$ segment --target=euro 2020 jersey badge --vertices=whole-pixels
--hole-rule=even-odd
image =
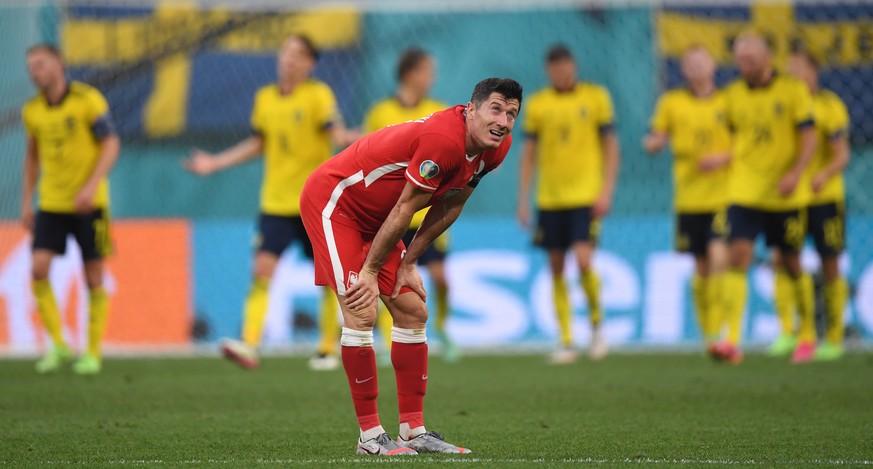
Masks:
[[[426,160],[421,163],[419,170],[421,176],[425,179],[430,179],[436,176],[439,172],[440,168],[436,163],[431,160]]]

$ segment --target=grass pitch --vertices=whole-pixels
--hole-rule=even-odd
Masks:
[[[448,440],[471,448],[475,453],[462,457],[424,455],[400,460],[353,455],[357,431],[344,373],[308,371],[305,358],[267,358],[259,372],[245,372],[218,358],[162,359],[108,359],[100,376],[83,378],[66,371],[49,377],[34,374],[32,361],[0,361],[0,465],[165,466],[219,466],[226,467],[387,464],[440,465],[453,462],[490,467],[656,464],[700,466],[725,465],[800,466],[838,464],[853,466],[873,465],[873,354],[853,354],[836,363],[793,366],[784,361],[752,355],[739,367],[718,366],[694,354],[614,355],[599,363],[581,362],[567,366],[548,366],[543,356],[472,356],[450,366],[433,356],[425,412],[428,428],[442,432]],[[383,425],[396,436],[397,416],[394,376],[389,369],[380,371],[380,407]]]

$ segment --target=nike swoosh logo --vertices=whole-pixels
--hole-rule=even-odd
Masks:
[[[428,375],[422,375],[422,378],[420,378],[424,381],[426,381],[428,379]]]
[[[372,376],[368,378],[362,380],[357,378],[355,380],[356,384],[361,384],[371,380],[374,379],[374,376]]]

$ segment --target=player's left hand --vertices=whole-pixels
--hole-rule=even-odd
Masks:
[[[93,201],[96,193],[96,189],[87,184],[77,193],[74,199],[74,210],[78,213],[83,214],[88,213],[94,210]]]
[[[592,207],[592,216],[595,218],[602,218],[606,216],[609,212],[611,208],[611,196],[608,194],[601,194],[595,202]]]
[[[814,193],[819,193],[827,182],[829,178],[827,174],[823,172],[820,172],[815,175],[812,180],[812,189]]]
[[[790,171],[779,181],[778,186],[778,191],[782,197],[787,197],[791,195],[795,190],[800,178],[800,174],[796,171]]]
[[[348,308],[354,312],[370,308],[376,308],[379,295],[378,280],[377,275],[367,271],[362,270],[359,274],[357,280],[346,292],[345,299],[345,303]]]
[[[425,291],[422,279],[415,265],[413,264],[409,264],[401,263],[397,270],[395,287],[390,298],[396,299],[400,293],[402,287],[407,286],[420,296],[421,300],[426,302],[426,291]]]

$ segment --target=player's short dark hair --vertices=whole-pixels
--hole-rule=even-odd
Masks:
[[[430,55],[424,50],[418,47],[412,47],[403,51],[399,59],[396,72],[397,80],[402,82],[405,77],[411,72],[418,68],[422,63],[430,58]]]
[[[52,55],[58,59],[63,60],[63,57],[61,53],[59,48],[55,45],[50,43],[39,43],[29,47],[26,51],[26,55],[29,55],[35,52],[41,51],[46,52]]]
[[[550,63],[567,60],[573,60],[573,56],[570,50],[566,45],[562,44],[556,44],[549,48],[546,54],[546,59],[547,63]]]
[[[311,38],[307,35],[300,33],[289,35],[287,39],[295,39],[301,42],[306,50],[308,55],[315,61],[317,62],[319,58],[320,54],[314,43]]]
[[[523,90],[521,84],[514,80],[509,78],[488,78],[481,81],[475,86],[472,94],[471,101],[477,107],[491,96],[492,93],[498,93],[507,99],[516,99],[521,105]]]

